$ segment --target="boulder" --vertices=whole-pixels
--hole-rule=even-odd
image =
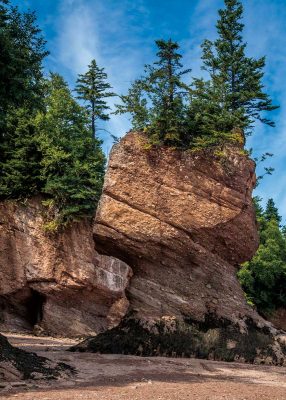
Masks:
[[[94,248],[91,222],[87,220],[72,224],[61,232],[52,234],[44,231],[44,208],[39,197],[25,203],[13,202],[4,202],[0,204],[0,330],[5,331],[19,331],[35,329],[35,333],[42,333],[57,336],[84,336],[96,334],[119,323],[129,304],[125,294],[132,272],[129,266],[124,262],[112,257],[98,254]]]

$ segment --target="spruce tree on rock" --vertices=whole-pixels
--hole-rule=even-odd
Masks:
[[[245,53],[246,45],[242,36],[244,26],[242,22],[243,12],[243,7],[241,1],[235,0],[225,0],[225,8],[219,11],[219,19],[217,23],[218,39],[213,42],[206,40],[202,45],[203,54],[202,59],[204,64],[203,69],[209,73],[210,81],[205,87],[204,93],[204,98],[207,98],[207,104],[214,102],[219,108],[222,116],[222,120],[228,119],[234,127],[243,129],[245,134],[250,132],[255,119],[274,127],[274,122],[265,117],[264,112],[274,110],[278,107],[273,105],[269,95],[265,93],[262,81],[264,74],[263,70],[265,66],[265,57],[255,59],[251,57],[247,57]],[[229,124],[225,124],[225,129],[229,129]]]
[[[157,59],[152,65],[145,65],[145,75],[141,78],[136,80],[131,87],[128,94],[120,97],[124,105],[117,105],[117,113],[123,113],[127,112],[131,114],[132,122],[133,129],[145,129],[152,144],[165,144],[178,147],[184,147],[188,139],[188,130],[186,120],[186,102],[190,92],[190,87],[181,79],[184,75],[189,73],[190,69],[184,70],[181,61],[182,55],[178,52],[179,48],[178,44],[170,39],[168,41],[162,40],[157,40],[156,44],[158,48]]]
[[[178,51],[180,46],[175,42],[170,39],[168,41],[162,40],[157,40],[156,43],[158,50],[157,54],[158,60],[152,65],[146,67],[146,71],[149,75],[146,81],[146,90],[149,95],[153,105],[151,125],[149,129],[149,136],[153,137],[155,141],[159,141],[166,144],[183,146],[185,139],[185,114],[186,108],[183,100],[189,96],[189,87],[182,81],[182,77],[190,72],[190,69],[183,70],[183,66],[181,62],[182,56]]]
[[[77,97],[87,103],[86,107],[90,116],[92,133],[94,138],[96,134],[96,120],[103,120],[105,121],[109,119],[108,111],[110,108],[107,104],[106,99],[117,95],[109,90],[112,89],[111,85],[107,82],[107,75],[104,71],[104,68],[100,68],[97,64],[96,60],[93,59],[88,67],[88,71],[84,74],[79,74],[77,81],[76,87],[75,89],[78,95]]]
[[[38,146],[42,153],[41,166],[41,178],[44,185],[41,192],[50,199],[46,202],[51,211],[50,220],[50,228],[55,229],[62,224],[83,216],[93,215],[95,208],[100,196],[103,182],[105,158],[101,148],[101,142],[92,136],[85,110],[73,97],[67,84],[59,74],[51,74],[47,84],[47,92],[45,98],[45,112],[39,112],[36,118],[36,124],[38,132]]]

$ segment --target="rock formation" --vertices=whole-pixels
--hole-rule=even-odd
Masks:
[[[184,152],[170,148],[149,149],[143,135],[129,133],[112,151],[94,227],[95,246],[98,252],[121,259],[131,266],[133,274],[127,296],[130,303],[128,313],[119,326],[83,343],[74,349],[108,352],[119,352],[143,355],[179,355],[205,357],[212,357],[216,359],[242,359],[253,362],[265,361],[277,363],[284,362],[280,345],[273,335],[274,329],[247,305],[236,275],[238,265],[252,257],[258,246],[257,230],[251,196],[255,181],[255,163],[236,147],[224,148],[218,157],[209,152],[201,153]]]
[[[236,275],[239,264],[251,258],[258,246],[257,230],[251,196],[255,180],[255,164],[240,148],[228,146],[216,154],[210,151],[197,153],[166,148],[150,148],[144,135],[131,132],[113,148],[94,225],[87,221],[75,223],[57,234],[49,234],[43,229],[44,211],[40,197],[24,203],[6,202],[0,204],[0,330],[34,329],[38,333],[69,336],[95,335],[72,350],[110,352],[145,355],[197,356],[218,359],[283,364],[285,357],[284,337],[248,306]]]
[[[0,204],[0,330],[22,330],[35,328],[35,331],[53,335],[74,336],[85,336],[97,333],[117,324],[128,308],[128,301],[125,295],[125,289],[128,285],[132,270],[123,262],[115,258],[98,254],[94,249],[91,224],[87,221],[74,224],[63,232],[55,235],[47,234],[43,228],[43,214],[44,210],[41,204],[41,199],[34,199],[25,204],[6,202]]]

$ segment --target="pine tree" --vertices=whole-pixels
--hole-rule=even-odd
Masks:
[[[48,198],[45,204],[50,208],[50,222],[47,226],[54,230],[59,226],[76,218],[93,214],[101,193],[104,173],[105,158],[101,148],[101,142],[92,136],[88,123],[88,119],[84,108],[80,106],[72,96],[67,84],[59,74],[52,74],[47,84],[47,93],[45,99],[45,112],[41,112],[37,115],[36,122],[39,133],[39,147],[42,153],[41,168],[41,178],[44,184],[42,191]]]
[[[265,57],[257,59],[245,56],[246,44],[243,40],[242,35],[244,26],[242,22],[243,8],[241,1],[235,0],[225,0],[225,9],[219,10],[219,18],[217,25],[218,39],[213,42],[206,40],[202,46],[203,53],[202,58],[204,64],[202,68],[209,73],[210,81],[205,83],[203,94],[204,98],[207,99],[207,104],[215,103],[220,113],[222,124],[217,126],[214,121],[214,130],[226,129],[230,130],[229,123],[232,128],[239,128],[243,129],[245,134],[252,128],[255,120],[258,120],[271,126],[275,126],[273,122],[264,116],[264,112],[274,110],[278,107],[273,105],[269,95],[264,92],[264,88],[262,80],[264,74],[263,70],[265,66]],[[201,94],[197,92],[196,81],[195,83],[194,95],[201,99]]]
[[[118,106],[118,113],[130,112],[132,117],[133,129],[145,129],[150,139],[151,143],[172,145],[180,147],[185,145],[188,140],[188,133],[186,123],[186,103],[190,90],[188,86],[183,82],[182,77],[191,71],[188,69],[184,71],[181,62],[182,55],[178,52],[180,46],[175,42],[170,39],[168,41],[162,40],[157,40],[156,44],[158,48],[157,59],[152,65],[145,66],[145,75],[141,78],[135,81],[127,95],[121,97],[123,104]]]
[[[270,222],[272,219],[278,223],[279,226],[280,222],[281,224],[282,218],[279,214],[278,209],[275,204],[273,199],[271,198],[270,198],[267,203],[264,215],[265,219]]]
[[[16,109],[14,107],[6,116],[6,120],[5,139],[2,144],[2,148],[5,158],[1,160],[0,189],[0,200],[15,198],[17,199],[30,197],[39,193],[42,187],[42,182],[40,176],[40,164],[42,155],[37,146],[37,137],[38,133],[34,121],[35,114],[30,114],[30,110],[23,108]]]
[[[190,69],[183,70],[183,66],[181,62],[182,56],[178,51],[180,46],[175,42],[170,39],[168,41],[162,40],[157,40],[156,44],[158,48],[157,56],[158,60],[151,66],[147,66],[146,70],[149,75],[146,81],[146,90],[152,102],[153,106],[151,114],[151,123],[148,132],[150,138],[155,142],[179,146],[183,146],[186,140],[185,123],[185,114],[186,108],[183,100],[189,96],[189,87],[182,81],[182,77],[190,72]]]
[[[108,90],[112,89],[111,85],[107,81],[107,75],[104,71],[104,68],[99,68],[96,61],[92,60],[90,65],[88,67],[88,71],[84,74],[79,74],[77,81],[77,84],[75,89],[78,95],[77,97],[87,103],[86,107],[90,116],[91,122],[91,126],[93,137],[95,137],[96,133],[96,120],[99,119],[105,121],[109,119],[108,110],[111,108],[107,105],[106,98],[116,96],[116,94]]]
[[[143,131],[150,122],[150,113],[149,111],[146,97],[144,97],[143,93],[145,85],[142,81],[138,79],[133,82],[126,95],[121,95],[120,98],[123,104],[116,104],[116,109],[115,114],[119,114],[128,113],[131,115],[131,121],[132,129],[139,131]]]
[[[10,6],[8,1],[2,0],[0,6],[0,46],[1,50],[0,55],[0,112],[3,116],[10,106],[22,107],[24,104],[33,108],[38,107],[42,93],[42,62],[48,53],[45,49],[45,41],[41,35],[41,31],[36,24],[36,18],[35,13],[28,12],[21,14],[16,7]]]
[[[36,23],[36,17],[34,13],[20,13],[17,7],[12,7],[9,2],[1,0],[0,5],[0,134],[0,197],[19,197],[34,193],[38,190],[38,169],[36,163],[38,155],[35,145],[35,131],[33,125],[33,117],[42,104],[43,87],[42,82],[42,61],[48,53],[45,49],[45,42]]]

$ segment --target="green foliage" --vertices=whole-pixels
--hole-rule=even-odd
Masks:
[[[190,69],[184,70],[180,60],[183,57],[178,53],[179,45],[171,40],[166,41],[157,39],[156,44],[158,48],[157,59],[152,65],[145,65],[145,74],[142,78],[135,81],[131,87],[128,94],[121,97],[123,105],[117,105],[117,113],[122,113],[127,112],[131,114],[131,118],[133,129],[145,130],[149,137],[152,144],[163,144],[182,147],[186,145],[190,141],[187,123],[186,102],[190,92],[190,88],[183,82],[182,77],[190,72]]]
[[[5,157],[1,159],[0,199],[14,198],[19,199],[41,193],[48,199],[44,203],[47,208],[46,217],[47,221],[46,230],[53,230],[70,221],[81,217],[93,214],[100,196],[103,181],[105,158],[101,149],[101,142],[92,137],[85,109],[78,104],[72,96],[68,87],[61,76],[52,73],[50,79],[45,81],[45,95],[42,99],[42,110],[31,113],[26,108],[12,109],[7,115],[4,148]]]
[[[100,196],[103,181],[105,158],[100,147],[101,142],[91,136],[88,120],[84,108],[79,105],[72,96],[68,87],[60,75],[52,74],[47,84],[47,92],[45,98],[45,112],[39,112],[36,118],[36,125],[39,133],[38,140],[40,150],[42,154],[41,167],[41,179],[43,183],[42,192],[54,200],[47,203],[49,219],[55,219],[58,224],[53,223],[48,226],[56,226],[82,216],[93,214]]]
[[[200,135],[202,130],[207,132],[202,134],[210,135],[230,132],[232,128],[241,128],[245,133],[249,133],[256,119],[273,127],[275,125],[272,121],[264,117],[264,112],[275,110],[277,106],[272,105],[272,101],[264,91],[262,80],[264,74],[263,70],[265,66],[265,56],[257,60],[245,55],[246,45],[243,41],[242,34],[244,26],[242,22],[243,8],[241,1],[235,0],[225,0],[225,8],[219,11],[219,19],[217,23],[218,39],[212,42],[206,39],[202,45],[203,53],[202,57],[204,70],[209,73],[209,81],[193,80],[193,96],[195,101],[190,104],[190,113],[194,119],[197,119],[197,130]]]
[[[16,7],[12,7],[8,1],[0,1],[0,8],[0,129],[0,198],[16,198],[27,195],[32,195],[39,190],[39,168],[38,163],[40,155],[36,146],[36,134],[33,123],[33,117],[42,104],[42,95],[43,91],[42,80],[42,61],[47,54],[45,50],[45,42],[37,25],[35,14],[30,12],[21,14]]]
[[[286,240],[285,235],[279,226],[281,218],[272,198],[268,201],[265,212],[261,206],[259,197],[254,199],[260,231],[260,245],[258,251],[251,261],[244,264],[238,275],[240,281],[249,301],[257,306],[258,311],[264,314],[270,313],[278,307],[282,306],[286,306]]]
[[[0,164],[1,168],[0,179],[0,199],[13,198],[29,197],[39,192],[41,187],[40,168],[41,152],[38,147],[37,138],[37,133],[34,121],[34,114],[31,115],[27,109],[23,108],[11,109],[6,116],[6,122],[5,139],[2,144],[3,155]]]
[[[267,203],[264,215],[265,219],[269,222],[272,220],[274,220],[279,226],[280,222],[281,224],[282,218],[279,214],[278,209],[275,205],[274,200],[271,198],[270,198]]]
[[[91,126],[93,137],[95,137],[96,129],[96,119],[104,120],[108,120],[109,116],[108,111],[111,108],[107,105],[106,98],[116,96],[114,92],[108,91],[113,88],[107,81],[107,75],[104,71],[104,68],[99,68],[95,60],[92,60],[90,65],[88,67],[88,71],[84,74],[79,74],[77,81],[76,90],[79,99],[83,100],[86,104],[86,108],[90,117],[91,122]]]
[[[133,83],[127,95],[121,96],[122,104],[117,106],[117,113],[130,113],[133,130],[145,130],[149,136],[151,144],[160,144],[191,149],[195,150],[220,146],[226,143],[239,144],[242,148],[245,143],[245,135],[249,133],[253,127],[253,123],[257,120],[274,127],[273,122],[265,117],[264,113],[276,109],[269,96],[265,93],[262,81],[265,64],[265,58],[256,59],[246,56],[246,45],[243,41],[242,35],[244,26],[241,21],[243,14],[243,7],[241,1],[235,0],[225,0],[225,8],[220,10],[217,25],[218,38],[213,42],[205,40],[202,45],[202,53],[203,69],[208,75],[207,79],[198,78],[192,79],[191,84],[187,85],[181,78],[191,70],[183,70],[178,44],[171,40],[167,41],[161,40],[155,41],[158,47],[157,60],[154,64],[145,67],[145,75]],[[265,173],[272,173],[271,169]]]
[[[148,107],[148,102],[146,97],[144,97],[144,90],[145,86],[143,80],[138,79],[133,82],[126,95],[121,95],[120,98],[123,104],[116,105],[117,109],[115,114],[119,114],[128,113],[131,115],[131,124],[133,129],[139,131],[143,131],[150,122],[151,115],[150,114],[150,110]]]
[[[16,7],[11,7],[8,1],[1,1],[0,6],[0,46],[1,50],[0,55],[0,110],[1,120],[11,106],[26,106],[33,107],[38,106],[41,101],[41,97],[42,61],[48,53],[45,49],[45,42],[39,29],[36,24],[36,18],[35,14],[29,12],[21,14]]]

